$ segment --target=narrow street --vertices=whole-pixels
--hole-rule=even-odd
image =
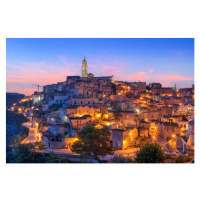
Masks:
[[[29,122],[23,123],[23,126],[27,127],[28,129],[29,127],[29,133],[28,137],[25,138],[21,143],[21,144],[28,143],[32,142],[41,141],[41,135],[39,132],[37,135],[37,128],[35,127],[31,127],[32,121],[30,117],[27,117],[31,120]]]

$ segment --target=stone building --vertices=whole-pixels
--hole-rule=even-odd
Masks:
[[[171,116],[173,109],[173,107],[166,106],[163,106],[159,109],[161,109],[160,113],[161,111],[161,116],[168,115],[170,114]]]
[[[169,140],[176,137],[177,134],[178,136],[181,132],[181,130],[178,124],[177,123],[169,122],[162,122],[158,124],[159,128],[159,135],[164,139],[168,141]]]
[[[188,141],[187,145],[190,146],[187,148],[194,149],[194,120],[190,121],[188,124],[188,128],[186,138],[187,136]]]
[[[82,62],[82,77],[87,77],[88,75],[88,69],[87,62],[84,56],[84,60]]]
[[[132,82],[131,85],[132,86],[136,89],[139,91],[137,92],[141,92],[146,91],[146,82],[142,82],[138,81],[140,82]]]
[[[135,127],[134,129],[125,129],[127,130],[121,129],[114,129],[112,130],[111,139],[111,146],[112,146],[116,149],[122,149],[120,150],[126,149],[133,144],[135,140],[138,136],[138,131]]]

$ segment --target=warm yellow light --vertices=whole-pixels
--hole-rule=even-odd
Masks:
[[[94,127],[97,129],[102,129],[103,127],[103,126],[98,124]]]
[[[176,135],[172,135],[173,139],[175,136]]]
[[[17,103],[12,104],[15,106],[16,104]]]
[[[102,115],[99,113],[98,112],[97,117],[100,117]]]
[[[126,144],[126,140],[123,140],[123,144]]]
[[[130,132],[129,134],[131,135],[133,133]]]
[[[34,109],[34,106],[32,106],[32,109]]]

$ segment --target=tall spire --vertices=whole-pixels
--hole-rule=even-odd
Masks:
[[[82,62],[82,77],[87,77],[88,75],[88,69],[87,62],[85,58],[85,57],[84,55],[84,60]]]

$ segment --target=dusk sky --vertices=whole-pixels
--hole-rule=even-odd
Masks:
[[[82,61],[85,55],[88,65],[88,73],[92,73],[96,76],[103,76],[114,75],[114,80],[133,81],[160,82],[164,86],[172,87],[176,83],[177,87],[191,87],[194,82],[194,39],[119,39],[63,39],[60,38],[56,39],[6,39],[6,48],[7,92],[18,92],[26,95],[30,95],[38,89],[31,84],[38,84],[42,86],[59,82],[66,80],[66,76],[73,75],[81,75],[81,69]]]

